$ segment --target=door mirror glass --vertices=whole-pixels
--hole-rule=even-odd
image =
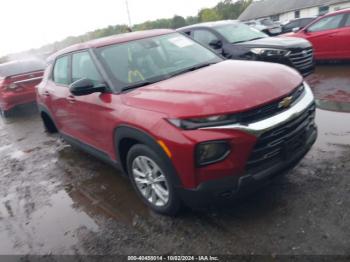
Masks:
[[[76,96],[80,96],[87,95],[98,92],[103,92],[106,90],[106,86],[104,84],[96,85],[94,83],[91,79],[86,78],[82,78],[72,83],[69,88],[71,93]]]
[[[296,27],[291,30],[295,33],[299,31],[300,29],[300,27]]]

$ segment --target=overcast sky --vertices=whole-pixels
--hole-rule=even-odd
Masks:
[[[68,36],[80,34],[110,25],[123,24],[128,24],[125,0],[1,0],[0,3],[0,57],[6,54],[22,51],[32,48],[36,48],[48,43],[63,39]],[[176,14],[184,16],[196,15],[198,11],[202,8],[215,6],[220,0],[128,0],[132,23],[139,23],[160,18],[169,18]]]

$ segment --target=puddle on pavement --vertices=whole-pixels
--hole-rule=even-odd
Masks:
[[[334,101],[328,100],[323,100],[317,99],[316,102],[317,108],[329,111],[340,112],[350,113],[350,98],[349,96],[349,101],[345,102]]]
[[[317,99],[325,100],[329,100],[341,102],[350,102],[350,63],[344,63],[342,64],[334,64],[318,65],[314,74],[310,75],[307,80],[313,89],[313,91]]]
[[[99,228],[96,222],[88,215],[84,212],[74,207],[75,203],[65,190],[62,190],[49,197],[47,204],[34,211],[28,215],[28,206],[27,199],[18,199],[15,194],[9,195],[0,202],[0,211],[2,215],[1,224],[5,226],[7,230],[0,230],[0,254],[7,254],[5,253],[17,254],[26,253],[35,247],[35,254],[47,253],[48,250],[54,253],[59,253],[63,250],[68,250],[78,243],[79,239],[77,235],[77,230],[81,229],[85,229],[96,232]],[[35,203],[28,203],[33,205],[33,209],[35,209]]]
[[[88,179],[81,180],[77,183],[69,183],[66,187],[69,194],[79,207],[84,203],[84,210],[88,213],[92,214],[98,211],[123,223],[131,225],[135,217],[148,217],[149,211],[145,205],[136,194],[127,178],[122,176],[118,170],[79,150],[72,147],[63,146],[59,153],[59,159],[66,162],[65,164],[70,165],[74,163],[75,167],[81,167],[87,170],[91,174]],[[68,169],[67,176],[74,177],[74,169]]]
[[[343,113],[328,111],[322,109],[318,109],[316,113],[316,122],[318,126],[318,130],[319,132],[317,141],[315,145],[327,151],[329,145],[335,145],[350,146],[350,113]]]
[[[320,148],[322,150],[327,151],[329,146],[333,145],[348,146],[350,145],[350,63],[339,63],[337,64],[326,64],[318,65],[314,74],[313,74],[306,79],[310,84],[313,90],[316,100],[317,109],[316,118],[319,134],[315,146]]]

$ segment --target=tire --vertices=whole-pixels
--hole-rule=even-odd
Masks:
[[[173,216],[177,214],[180,209],[181,203],[180,199],[171,181],[171,171],[158,155],[158,154],[149,147],[145,145],[137,144],[130,149],[127,155],[127,167],[129,176],[132,184],[135,190],[141,199],[154,211],[161,214]]]
[[[50,134],[57,133],[58,130],[57,130],[56,126],[53,121],[48,115],[44,114],[41,115],[41,116],[45,131]]]
[[[0,116],[3,118],[8,118],[9,117],[9,113],[11,112],[7,111],[6,111],[1,108],[0,109]]]

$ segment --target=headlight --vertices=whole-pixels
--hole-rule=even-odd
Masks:
[[[181,119],[169,119],[168,121],[174,125],[180,128],[187,130],[191,130],[206,127],[225,125],[230,124],[237,123],[238,121],[238,117],[234,115],[216,115],[218,116],[213,116],[201,118]]]
[[[202,166],[215,163],[221,161],[226,158],[229,154],[231,150],[230,149],[230,145],[225,141],[212,141],[208,142],[205,142],[198,145],[197,144],[196,151],[196,162],[197,166]]]
[[[272,56],[285,56],[289,54],[290,52],[290,51],[282,49],[263,48],[262,48],[252,48],[250,51],[255,54],[257,55]]]

